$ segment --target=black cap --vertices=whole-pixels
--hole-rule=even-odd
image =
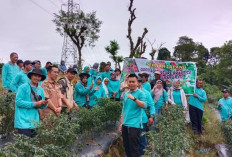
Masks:
[[[41,80],[42,81],[44,81],[46,78],[47,77],[43,74],[41,69],[36,69],[38,68],[34,69],[30,72],[29,72],[27,76],[28,76],[29,79],[31,79],[31,75],[33,74],[40,75],[42,77]]]
[[[71,72],[69,73],[74,72],[76,75],[77,73],[77,71],[73,68],[69,68],[67,71],[67,73]]]
[[[19,59],[18,61],[17,59],[17,65],[19,65],[21,63],[25,63],[23,61]]]
[[[24,61],[23,67],[24,65],[24,68],[27,64],[28,65],[33,63],[29,60],[28,60]]]
[[[230,89],[224,89],[220,92],[227,93],[231,92],[228,90]]]
[[[137,74],[141,77],[144,76],[148,78],[149,76],[149,74],[144,72],[142,73]]]

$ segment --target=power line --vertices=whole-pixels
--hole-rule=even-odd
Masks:
[[[57,3],[55,3],[51,0],[47,0],[50,2],[57,8],[60,9],[58,5],[55,4]]]
[[[47,10],[40,5],[34,1],[32,0],[28,0],[31,2],[44,11],[53,17],[53,14],[52,14]]]

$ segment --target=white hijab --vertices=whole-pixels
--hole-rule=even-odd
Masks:
[[[104,91],[105,89],[105,93],[108,97],[109,91],[108,93],[108,88],[105,84],[104,81],[106,80],[110,81],[109,80],[108,78],[104,78],[102,85],[103,84]]]

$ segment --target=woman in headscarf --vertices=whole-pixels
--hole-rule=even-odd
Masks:
[[[87,86],[89,86],[94,83],[93,81],[94,79],[92,77],[90,73],[90,70],[89,66],[85,66],[83,70],[83,73],[85,73],[89,74],[90,77],[88,77]]]
[[[82,73],[78,76],[80,77],[80,81],[76,84],[75,88],[74,99],[77,105],[81,106],[82,107],[90,108],[89,105],[89,95],[95,92],[98,88],[94,87],[96,88],[93,89],[94,84],[92,84],[89,86],[87,86],[88,77],[89,79],[90,75],[87,73]]]
[[[92,77],[92,79],[95,79],[98,74],[98,71],[99,63],[94,63],[92,69],[90,69],[90,74]]]
[[[163,106],[166,104],[167,106],[168,102],[168,98],[167,93],[164,89],[162,85],[162,81],[161,80],[157,80],[155,85],[152,90],[152,95],[154,99],[156,114],[160,114]]]
[[[110,99],[115,99],[116,101],[120,101],[120,81],[116,79],[116,75],[115,72],[112,72],[111,75],[111,79],[109,81],[108,87],[109,95]]]
[[[124,80],[121,84],[120,88],[121,96],[120,95],[121,101],[123,99],[124,95],[128,90],[129,92],[128,81],[127,83],[129,74],[127,74],[124,79]]]
[[[186,110],[187,108],[187,101],[186,96],[184,91],[180,86],[180,81],[176,79],[174,79],[172,85],[173,86],[169,89],[168,94],[168,99],[169,103],[173,105],[177,105],[182,108]]]
[[[97,91],[92,94],[91,92],[90,97],[90,101],[89,105],[92,107],[94,107],[97,103],[97,98],[102,98],[100,97],[105,98],[106,96],[106,94],[102,84],[102,78],[99,76],[97,76],[96,80],[95,78],[93,89],[97,88],[95,87],[99,88]]]
[[[107,87],[109,83],[109,79],[107,77],[103,79],[103,87],[105,91],[106,97],[109,98],[109,94],[108,87]]]

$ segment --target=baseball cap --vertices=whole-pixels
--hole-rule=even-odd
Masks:
[[[69,72],[75,72],[73,73],[77,74],[77,72],[74,68],[70,68],[67,70],[67,74]]]
[[[161,75],[161,72],[159,71],[155,71],[155,74],[157,74]]]

